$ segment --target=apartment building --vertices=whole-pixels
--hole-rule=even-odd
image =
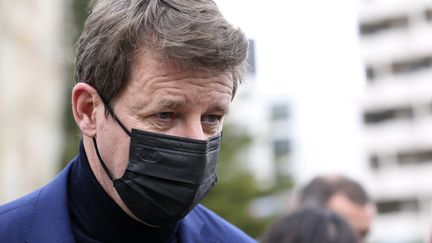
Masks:
[[[377,202],[378,215],[371,238],[371,242],[426,242],[430,238],[432,226],[432,37],[432,2],[420,0],[362,0],[360,6],[359,18],[360,16],[359,28],[361,48],[367,79],[367,84],[362,110],[366,157],[369,171],[367,180],[372,194]]]

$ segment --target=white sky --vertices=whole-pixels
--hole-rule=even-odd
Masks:
[[[258,90],[268,96],[289,96],[293,104],[296,154],[298,177],[302,182],[317,173],[326,172],[343,172],[355,177],[362,177],[363,171],[361,137],[359,111],[364,84],[364,76],[359,52],[357,30],[357,14],[358,2],[354,0],[310,0],[292,1],[270,0],[265,1],[251,0],[216,0],[222,12],[230,22],[242,28],[248,37],[256,41],[257,82]]]

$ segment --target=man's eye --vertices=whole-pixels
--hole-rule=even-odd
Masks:
[[[161,113],[156,113],[155,116],[160,119],[163,120],[172,119],[174,117],[174,113],[172,112],[159,112]]]
[[[202,122],[207,123],[216,123],[221,120],[221,116],[217,115],[207,115],[202,118]]]

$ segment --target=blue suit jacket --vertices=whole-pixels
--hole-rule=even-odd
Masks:
[[[0,242],[11,243],[21,243],[25,242],[34,243],[70,243],[75,242],[70,223],[68,204],[67,182],[72,163],[75,163],[75,159],[53,180],[45,186],[21,198],[7,204],[0,206]],[[203,243],[230,242],[237,243],[256,242],[240,230],[201,205],[199,205],[194,209],[180,222],[179,229],[180,243]]]

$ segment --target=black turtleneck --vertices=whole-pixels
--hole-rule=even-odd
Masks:
[[[72,165],[72,169],[69,178],[69,208],[71,216],[71,223],[76,242],[88,243],[99,242],[116,242],[127,243],[132,242],[165,243],[174,243],[178,242],[176,234],[178,223],[164,229],[149,227],[135,220],[126,214],[104,190],[98,182],[90,168],[83,144],[81,141],[78,160]]]

